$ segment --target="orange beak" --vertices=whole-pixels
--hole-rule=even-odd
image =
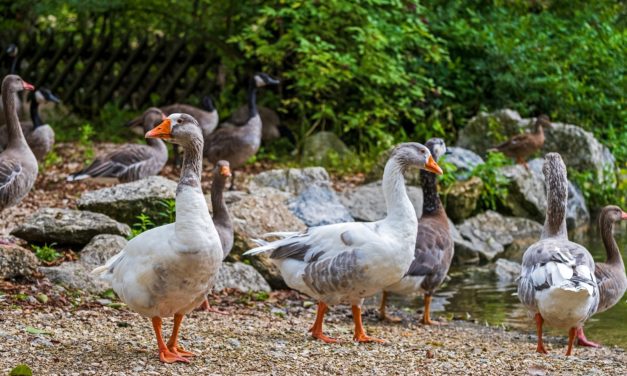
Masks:
[[[31,84],[26,82],[27,81],[23,81],[23,89],[26,90],[30,91],[34,91],[35,89],[34,85]]]
[[[171,139],[171,120],[166,118],[164,121],[151,130],[146,133],[145,138],[152,138]]]
[[[425,166],[425,170],[434,173],[438,175],[442,175],[443,173],[442,169],[439,166],[435,161],[432,156],[429,156],[429,159]]]
[[[623,210],[621,218],[623,220],[627,220],[627,212],[624,212]]]
[[[230,167],[228,166],[221,166],[219,171],[220,175],[224,176],[225,177],[230,177],[231,175]]]

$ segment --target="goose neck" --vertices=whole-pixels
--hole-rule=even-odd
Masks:
[[[404,178],[403,174],[406,168],[399,163],[395,158],[390,158],[386,165],[384,170],[382,186],[387,209],[387,215],[386,220],[391,221],[398,221],[412,225],[415,227],[417,226],[417,219],[415,211],[406,191]]]
[[[546,182],[547,186],[547,208],[545,222],[542,234],[542,238],[550,237],[567,238],[566,215],[566,209],[568,193],[567,179],[559,174],[553,174],[549,176]]]
[[[2,86],[2,99],[7,127],[8,143],[7,148],[12,147],[27,146],[19,121],[16,104],[17,97],[16,93],[9,89],[10,84],[8,80],[5,80],[5,85]]]
[[[226,178],[218,174],[217,174],[212,184],[211,189],[211,200],[213,212],[213,219],[215,223],[227,227],[229,227],[231,223],[231,219],[226,204],[223,193],[226,183]]]
[[[31,118],[33,125],[33,129],[35,129],[42,125],[43,125],[43,121],[41,119],[39,112],[39,104],[35,97],[33,96],[31,100],[30,107],[30,112]]]
[[[429,215],[434,214],[439,211],[442,207],[441,201],[437,189],[437,179],[435,174],[421,169],[420,173],[421,185],[423,193],[423,208],[422,215]]]
[[[248,98],[249,118],[252,118],[258,115],[258,110],[256,104],[256,95],[257,87],[254,79],[251,79],[248,90]]]
[[[620,267],[624,268],[622,257],[618,246],[616,241],[613,235],[614,223],[610,217],[606,212],[603,212],[599,219],[599,226],[602,238],[606,252],[606,263],[613,265],[620,265]]]

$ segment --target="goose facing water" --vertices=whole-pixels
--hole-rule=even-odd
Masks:
[[[393,151],[385,167],[382,186],[387,208],[387,218],[376,222],[358,223],[342,223],[309,228],[305,233],[275,233],[283,239],[267,243],[259,240],[261,246],[248,251],[244,255],[252,255],[270,251],[270,258],[278,268],[287,285],[318,300],[318,311],[316,320],[310,331],[314,337],[326,342],[338,341],[324,335],[322,329],[323,317],[329,305],[345,302],[351,305],[355,325],[354,340],[361,342],[383,342],[378,339],[367,336],[361,321],[361,306],[364,298],[376,294],[384,288],[400,281],[412,264],[417,234],[418,222],[414,208],[406,193],[403,174],[411,165],[438,174],[443,173],[426,147],[417,143],[405,143],[397,146]]]

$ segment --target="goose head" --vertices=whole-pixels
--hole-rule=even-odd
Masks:
[[[620,207],[613,205],[608,205],[603,208],[601,213],[599,217],[600,222],[604,218],[609,219],[612,223],[616,223],[622,220],[627,220],[627,213],[623,211]]]
[[[143,114],[141,118],[141,126],[145,133],[151,130],[166,119],[166,117],[162,111],[158,108],[154,107],[149,107]]]
[[[154,128],[146,133],[145,138],[158,138],[163,139],[175,144],[178,144],[184,147],[198,142],[202,143],[203,141],[202,131],[197,120],[188,114],[180,113],[174,113],[165,118],[163,121]]]
[[[18,55],[19,49],[16,44],[11,43],[7,48],[6,51],[7,55],[11,57],[11,58],[15,58]]]
[[[228,161],[224,160],[219,160],[216,165],[214,169],[214,174],[217,172],[222,179],[225,179],[231,176],[230,164]]]
[[[49,102],[53,103],[58,104],[60,103],[60,99],[52,93],[49,89],[41,87],[35,91],[32,95],[39,105]]]
[[[421,144],[412,142],[410,143],[404,143],[397,146],[391,153],[390,158],[395,160],[400,166],[402,171],[406,170],[410,167],[415,166],[421,169],[434,173],[441,176],[443,172],[434,159],[431,153],[427,147]]]
[[[35,87],[23,80],[20,76],[14,75],[6,75],[3,81],[2,87],[10,92],[18,92],[23,90],[32,91],[36,88]]]
[[[443,139],[439,138],[431,138],[424,144],[429,150],[435,161],[437,162],[443,155],[449,153],[445,143]]]
[[[541,114],[536,119],[536,121],[535,125],[536,129],[541,127],[550,129],[553,128],[549,117],[545,114]]]
[[[281,82],[279,80],[272,77],[265,73],[257,73],[253,76],[253,80],[256,87],[259,88],[271,85],[277,85]]]
[[[210,112],[212,112],[216,111],[215,105],[214,105],[212,100],[210,96],[204,96],[202,99],[201,103],[203,110]]]

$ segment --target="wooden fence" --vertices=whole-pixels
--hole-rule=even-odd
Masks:
[[[12,36],[10,41],[6,36],[0,37],[1,51],[2,75],[7,74],[13,58],[7,53],[8,44],[15,43],[18,47],[16,73],[35,85],[49,88],[79,115],[90,116],[97,114],[105,103],[113,101],[127,108],[138,110],[154,104],[158,105],[186,99],[195,96],[199,98],[215,89],[215,79],[220,57],[207,49],[202,41],[194,40],[151,37],[130,38],[95,32],[59,34],[35,30],[28,35]]]

